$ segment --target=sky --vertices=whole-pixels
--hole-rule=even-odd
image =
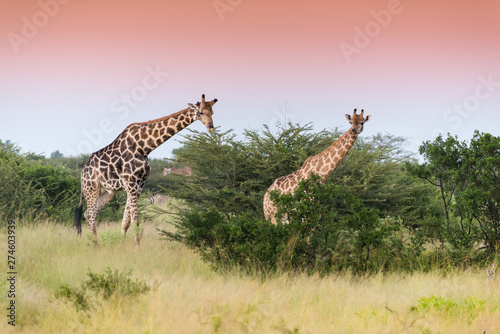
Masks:
[[[500,136],[500,0],[358,0],[350,1],[202,0],[170,1],[60,0],[18,1],[0,0],[0,139],[13,141],[24,150],[48,156],[57,149],[66,156],[92,153],[109,144],[130,123],[146,121],[174,113],[199,100],[204,93],[208,99],[218,98],[213,117],[215,126],[241,134],[244,129],[257,129],[285,120],[301,124],[312,123],[315,130],[349,128],[344,115],[357,108],[373,116],[361,135],[367,137],[379,133],[408,137],[408,150],[416,152],[423,141],[432,140],[439,133],[456,135],[463,140],[472,138],[474,129]],[[177,135],[151,153],[150,158],[169,158],[182,137]],[[206,132],[201,122],[195,122],[189,128]]]

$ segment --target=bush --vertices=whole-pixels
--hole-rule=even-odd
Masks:
[[[456,317],[467,317],[469,321],[471,321],[478,316],[481,312],[485,310],[485,300],[481,300],[475,297],[471,297],[459,303],[450,298],[438,297],[431,295],[429,298],[423,297],[419,298],[417,306],[413,306],[409,309],[413,312],[424,314],[429,313],[439,313],[444,314],[451,318]]]
[[[12,219],[27,222],[50,218],[51,221],[69,223],[73,220],[74,210],[79,203],[80,193],[80,176],[73,171],[61,164],[51,164],[43,157],[29,153],[22,153],[20,148],[10,144],[0,143],[0,185],[0,224]],[[101,212],[100,217],[104,219],[116,220],[121,218],[125,201],[125,194],[117,194]],[[61,160],[61,157],[54,160]]]
[[[290,124],[287,130],[283,129],[275,135],[266,125],[261,133],[256,131],[246,130],[244,134],[244,140],[239,140],[232,131],[210,133],[193,131],[185,137],[184,146],[174,151],[177,161],[194,169],[195,177],[185,177],[173,175],[169,177],[173,182],[172,196],[204,209],[214,207],[228,218],[234,215],[245,215],[263,219],[262,201],[264,193],[276,177],[287,174],[300,167],[303,162],[310,156],[319,153],[333,142],[334,135],[326,131],[313,134],[311,124],[303,126]]]
[[[117,270],[113,271],[108,267],[104,274],[96,274],[89,271],[86,275],[90,278],[82,284],[80,288],[72,288],[65,284],[61,285],[55,294],[56,298],[62,298],[72,303],[77,311],[83,311],[87,312],[100,306],[103,300],[107,300],[111,298],[126,297],[131,298],[136,297],[149,291],[151,287],[144,282],[136,280],[134,281],[128,276],[131,276],[132,270],[125,273],[121,273]]]
[[[211,133],[193,132],[185,138],[184,147],[176,151],[176,160],[193,168],[194,174],[191,178],[172,177],[175,197],[182,199],[187,203],[188,212],[182,212],[175,233],[162,232],[166,238],[183,242],[196,249],[217,268],[240,267],[247,271],[272,272],[282,270],[328,273],[339,270],[350,270],[358,273],[393,270],[422,270],[459,268],[482,263],[500,249],[498,189],[500,138],[477,132],[469,145],[452,138],[424,143],[420,150],[427,162],[420,165],[404,151],[405,138],[388,135],[375,135],[368,139],[358,138],[353,148],[322,186],[313,178],[303,183],[295,194],[273,197],[280,208],[279,214],[290,224],[274,226],[263,220],[262,197],[275,179],[299,168],[308,157],[318,154],[333,143],[340,133],[324,131],[314,134],[310,125],[290,125],[273,133],[267,126],[261,132],[245,130],[243,139],[238,139],[232,131]]]
[[[184,214],[176,224],[176,232],[160,231],[165,238],[182,242],[199,252],[204,260],[212,264],[215,269],[222,270],[240,268],[247,272],[272,273],[279,271],[300,271],[325,274],[335,271],[349,270],[358,273],[373,272],[401,265],[395,262],[403,257],[394,255],[410,253],[408,248],[413,245],[395,237],[394,233],[402,227],[379,219],[377,210],[366,208],[361,201],[351,194],[347,193],[337,186],[320,184],[317,175],[300,182],[298,190],[292,195],[271,194],[280,208],[278,215],[285,216],[289,223],[275,226],[263,220],[250,216],[233,216],[229,218],[215,209],[204,211],[191,211]]]
[[[70,220],[75,204],[79,195],[79,180],[71,175],[70,171],[63,167],[54,167],[40,164],[44,159],[30,154],[22,154],[18,147],[3,144],[0,153],[0,190],[0,221],[4,222],[10,219],[20,219],[26,221],[32,221],[38,218],[45,218],[50,217],[56,221]]]
[[[288,124],[286,129],[282,128],[273,133],[266,125],[262,131],[246,130],[240,140],[232,130],[212,133],[192,131],[185,138],[183,147],[174,151],[177,161],[193,168],[195,176],[189,178],[173,175],[168,177],[172,183],[169,193],[174,197],[185,200],[188,204],[203,209],[214,207],[229,218],[234,215],[244,215],[263,219],[262,201],[264,194],[276,178],[290,173],[301,167],[307,158],[320,153],[334,142],[341,134],[340,130],[313,132],[311,125]],[[367,139],[362,137],[358,138],[350,152],[326,182],[337,185],[361,199],[367,208],[377,209],[381,218],[393,217],[410,227],[418,227],[421,219],[441,215],[436,190],[419,178],[404,172],[404,162],[410,158],[403,148],[407,144],[404,138],[379,134]]]
[[[385,270],[411,270],[418,266],[427,266],[424,260],[416,266],[414,259],[422,254],[424,243],[438,234],[431,224],[439,224],[442,217],[435,189],[416,176],[405,172],[404,162],[411,157],[404,151],[405,139],[388,135],[377,135],[367,139],[359,138],[347,156],[323,185],[316,184],[314,178],[304,184],[298,193],[274,198],[290,223],[275,227],[264,221],[262,203],[264,194],[275,179],[299,168],[308,157],[318,154],[331,145],[341,133],[337,130],[313,133],[311,125],[288,124],[287,128],[274,132],[265,126],[261,132],[246,130],[243,139],[238,139],[232,131],[209,133],[193,131],[185,137],[184,146],[175,151],[177,161],[193,168],[195,175],[190,178],[171,176],[174,188],[172,195],[185,201],[189,210],[181,213],[181,218],[176,224],[177,232],[161,232],[166,238],[182,242],[199,251],[204,259],[218,268],[239,267],[249,271],[273,272],[281,270],[317,272],[327,273],[338,270],[350,270],[358,272]]]

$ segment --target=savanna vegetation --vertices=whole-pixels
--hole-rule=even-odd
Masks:
[[[19,266],[16,290],[17,319],[15,327],[8,325],[6,317],[0,322],[0,333],[270,333],[496,333],[500,327],[500,286],[497,280],[487,280],[484,270],[466,269],[441,271],[402,273],[353,274],[348,272],[326,275],[285,272],[262,279],[260,275],[229,271],[222,274],[215,271],[195,252],[183,244],[163,241],[158,236],[157,228],[165,229],[165,223],[155,220],[146,222],[141,246],[136,248],[132,233],[123,242],[119,226],[110,222],[99,226],[99,242],[97,247],[86,230],[81,238],[76,238],[74,230],[61,224],[43,221],[31,225],[22,224],[16,228]],[[7,308],[9,285],[5,278],[0,283],[0,306]],[[0,254],[7,254],[7,242],[0,242]],[[0,261],[0,272],[7,273],[6,261]],[[7,240],[3,231],[1,240]]]
[[[303,183],[294,195],[273,196],[281,209],[278,214],[288,217],[289,224],[273,226],[263,219],[262,196],[275,178],[289,173],[300,167],[307,157],[321,152],[339,136],[339,131],[313,132],[311,126],[290,125],[276,133],[266,127],[261,131],[246,131],[241,139],[231,131],[212,134],[193,132],[185,137],[184,146],[175,152],[178,160],[193,167],[196,176],[191,178],[175,177],[172,194],[187,204],[173,232],[163,231],[165,238],[181,242],[196,250],[216,269],[224,270],[236,268],[246,271],[267,274],[284,271],[326,274],[347,271],[358,274],[384,272],[406,272],[487,266],[495,261],[500,245],[500,191],[500,138],[477,132],[468,144],[450,136],[423,143],[420,149],[425,161],[420,164],[404,151],[405,139],[388,135],[360,136],[346,158],[323,185],[313,178]]]
[[[57,151],[53,152],[48,160],[42,155],[29,152],[23,152],[21,148],[9,141],[0,142],[1,147],[0,154],[0,213],[0,225],[5,226],[6,222],[10,219],[27,223],[36,223],[37,221],[49,219],[54,222],[69,225],[73,219],[74,211],[79,202],[80,194],[80,176],[81,170],[89,158],[85,154],[78,157],[64,157]],[[144,191],[144,197],[170,187],[170,181],[162,175],[163,168],[171,165],[173,163],[153,158],[150,162],[152,170]],[[102,221],[117,221],[121,219],[126,199],[125,193],[118,193],[102,211],[99,216]]]
[[[500,242],[500,138],[477,131],[469,142],[449,135],[423,143],[419,149],[424,161],[420,162],[405,150],[406,139],[386,134],[359,138],[346,158],[323,185],[314,177],[302,183],[294,195],[272,195],[289,223],[275,226],[263,220],[262,197],[275,178],[287,174],[300,167],[307,157],[321,152],[341,134],[339,130],[314,132],[311,125],[290,124],[274,132],[266,126],[261,131],[248,130],[238,136],[232,131],[210,133],[191,131],[184,137],[183,146],[174,152],[176,166],[189,166],[195,171],[192,176],[162,175],[162,169],[173,161],[152,160],[152,173],[139,203],[144,231],[141,247],[134,247],[131,237],[123,241],[119,230],[125,195],[116,196],[100,214],[99,241],[95,246],[86,230],[82,238],[77,238],[71,224],[80,195],[79,174],[87,156],[67,158],[56,152],[49,158],[26,152],[8,142],[0,142],[0,231],[5,237],[7,221],[15,220],[19,263],[18,288],[18,326],[14,329],[2,321],[0,331],[45,332],[75,331],[84,333],[191,332],[207,333],[232,332],[316,333],[321,332],[381,333],[492,332],[500,328],[500,299],[498,280],[484,270],[498,261]],[[167,193],[176,199],[166,208],[151,206],[147,198],[151,193]],[[8,284],[2,279],[0,304],[7,303]],[[8,245],[0,243],[0,251],[6,255]],[[0,270],[7,272],[6,261],[1,261]]]

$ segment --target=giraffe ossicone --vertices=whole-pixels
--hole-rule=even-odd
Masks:
[[[270,192],[276,191],[280,194],[293,194],[296,190],[300,181],[309,178],[313,172],[319,176],[324,183],[328,176],[334,171],[350,150],[358,136],[363,130],[363,125],[371,119],[370,115],[364,117],[364,109],[359,115],[355,108],[352,115],[348,114],[345,115],[351,126],[349,130],[340,137],[329,147],[321,153],[308,158],[299,169],[287,175],[277,178],[264,195],[263,206],[264,213],[266,221],[270,219],[273,224],[277,224],[276,217],[279,208],[274,204],[270,197]],[[285,224],[287,219],[282,219]]]
[[[118,191],[125,190],[127,197],[121,228],[124,238],[131,223],[139,224],[137,202],[150,171],[148,156],[151,152],[174,135],[195,121],[200,120],[210,132],[215,131],[212,118],[213,112],[212,107],[218,100],[206,101],[203,94],[201,101],[195,104],[188,103],[188,108],[167,116],[146,122],[130,124],[111,144],[91,154],[81,173],[81,194],[79,207],[75,211],[74,224],[79,234],[81,234],[82,205],[82,195],[87,203],[87,209],[84,214],[89,228],[97,241],[96,222],[97,217],[102,208],[107,204]],[[140,241],[139,234],[135,232],[135,241],[138,245]]]

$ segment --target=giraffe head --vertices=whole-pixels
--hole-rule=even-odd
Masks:
[[[217,98],[211,101],[205,102],[205,96],[203,93],[201,102],[199,102],[195,105],[188,103],[191,109],[194,109],[196,113],[196,119],[200,120],[207,128],[210,132],[214,132],[214,127],[212,117],[213,113],[212,106],[217,102]]]
[[[371,116],[372,115],[369,115],[365,117],[363,115],[365,110],[361,110],[361,112],[358,116],[356,108],[355,110],[354,108],[353,114],[352,116],[348,114],[344,114],[351,125],[351,130],[353,133],[360,134],[363,130],[363,125],[370,120]]]

